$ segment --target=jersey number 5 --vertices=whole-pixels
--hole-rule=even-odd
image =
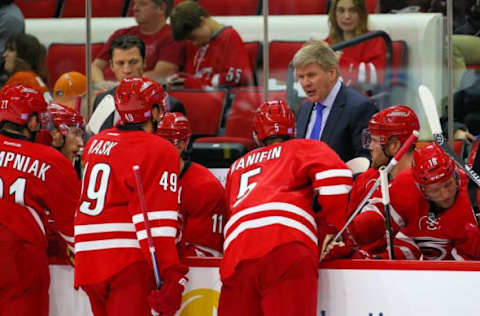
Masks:
[[[261,173],[261,167],[257,167],[257,168],[247,171],[241,174],[240,181],[239,189],[236,202],[232,206],[235,207],[248,196],[251,192],[256,186],[258,182],[250,182],[250,178],[255,176]]]

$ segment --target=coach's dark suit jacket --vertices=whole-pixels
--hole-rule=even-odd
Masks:
[[[326,142],[345,162],[353,158],[361,156],[370,158],[370,154],[368,150],[362,148],[361,141],[361,136],[362,130],[368,127],[368,122],[372,115],[378,111],[375,105],[366,97],[356,90],[348,87],[342,84],[331,109],[321,136],[320,140]],[[302,105],[297,115],[297,138],[305,138],[308,125],[313,108],[313,102],[308,102]]]

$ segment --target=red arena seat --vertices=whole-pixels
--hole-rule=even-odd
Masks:
[[[172,96],[180,101],[184,105],[187,116],[191,124],[193,134],[197,136],[200,135],[216,135],[220,126],[227,95],[227,91],[222,89],[213,91],[181,89],[183,90],[169,90],[168,93]]]
[[[57,17],[58,15],[60,0],[16,0],[15,3],[21,10],[25,18],[50,18]]]
[[[326,14],[327,4],[327,0],[299,0],[295,1],[289,0],[270,0],[269,3],[269,14],[274,15],[287,15],[310,14]]]
[[[49,81],[50,85],[54,84],[60,75],[66,72],[73,71],[77,71],[85,74],[86,70],[85,61],[85,44],[80,44],[52,43],[48,49],[47,62],[47,67],[49,75]],[[92,59],[96,56],[103,45],[103,43],[92,44]]]

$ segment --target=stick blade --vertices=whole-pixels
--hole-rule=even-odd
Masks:
[[[418,89],[418,93],[424,109],[432,134],[441,134],[442,132],[439,117],[435,100],[429,88],[424,85],[420,85]]]

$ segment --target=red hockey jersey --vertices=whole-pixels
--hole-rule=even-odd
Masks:
[[[466,175],[460,171],[460,188],[457,194],[455,204],[450,208],[440,213],[431,212],[431,205],[416,186],[410,169],[406,169],[396,176],[390,188],[390,198],[392,218],[392,227],[396,233],[394,241],[395,259],[402,259],[447,260],[462,260],[474,258],[478,250],[472,248],[473,244],[466,242],[465,224],[469,223],[476,224],[466,190]],[[376,205],[373,205],[371,215],[377,213],[377,218],[385,219],[379,200]],[[379,221],[375,221],[370,231],[378,230]],[[387,253],[382,255],[387,258]]]
[[[182,221],[182,234],[179,249],[179,253],[181,257],[188,256],[221,256],[223,243],[223,229],[226,222],[226,207],[224,195],[224,188],[217,179],[208,169],[201,165],[196,163],[191,163],[186,166],[180,178],[180,210]]]
[[[80,193],[80,182],[70,161],[54,148],[23,140],[8,137],[0,134],[0,223],[5,226],[26,241],[46,248],[47,244],[46,235],[46,228],[49,214],[55,221],[55,227],[66,241],[68,246],[73,250],[73,225],[75,209]]]
[[[75,223],[75,249],[76,253],[75,286],[97,283],[107,279],[133,262],[145,260],[150,262],[144,218],[140,208],[139,199],[132,169],[133,165],[139,165],[143,186],[145,201],[161,275],[168,266],[179,262],[175,243],[178,221],[178,188],[179,156],[172,144],[160,137],[141,131],[123,131],[116,129],[108,129],[91,138],[84,149],[83,158],[85,165],[82,187],[82,193]]]
[[[386,46],[382,38],[377,37],[372,39],[344,49],[338,52],[340,53],[340,58],[339,63],[341,76],[342,76],[346,85],[351,86],[357,83],[375,84],[379,84],[383,83],[384,77],[384,73],[386,66]],[[329,37],[325,41],[330,44]]]
[[[253,84],[253,76],[249,59],[242,40],[238,33],[231,27],[222,27],[215,35],[206,46],[198,47],[188,42],[186,48],[186,56],[184,72],[190,75],[185,80],[184,84],[185,88],[189,88],[222,87],[244,86]]]
[[[326,231],[330,233],[341,228],[345,221],[345,215],[348,197],[352,182],[351,171],[331,148],[322,142],[308,139],[294,139],[282,143],[270,145],[250,152],[233,163],[227,176],[226,193],[229,219],[225,227],[224,257],[221,263],[220,271],[222,279],[229,277],[234,271],[237,264],[243,260],[261,257],[279,245],[294,242],[300,242],[310,247],[314,255],[318,256],[318,243],[323,241]],[[316,194],[318,206],[314,212],[313,202]]]

